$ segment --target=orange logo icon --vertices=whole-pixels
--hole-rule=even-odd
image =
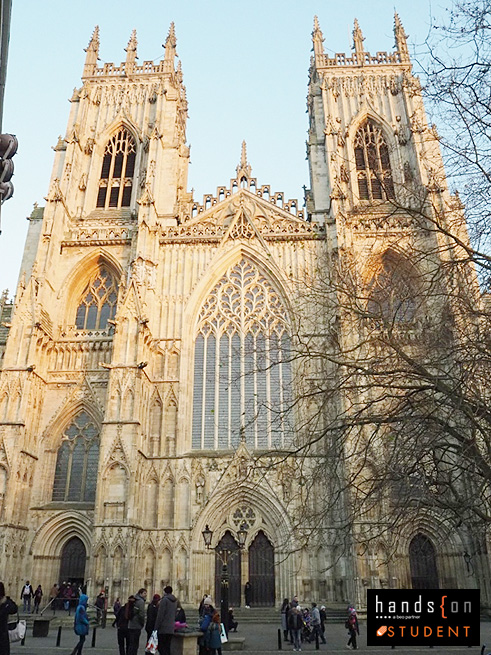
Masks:
[[[383,636],[387,631],[387,626],[382,626],[376,631],[377,636]]]

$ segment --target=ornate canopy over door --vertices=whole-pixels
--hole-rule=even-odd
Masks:
[[[228,552],[227,560],[228,562],[229,588],[229,606],[234,607],[240,606],[241,594],[241,552],[238,544],[230,532],[228,530],[216,546],[215,569],[215,607],[219,607],[221,595],[221,589],[222,559],[224,559],[224,551]]]
[[[86,556],[86,550],[82,541],[77,537],[72,537],[65,545],[62,550],[59,582],[67,581],[73,582],[82,585],[85,579]]]
[[[413,589],[439,589],[439,584],[435,550],[433,545],[429,538],[420,533],[413,538],[409,546],[410,571]]]
[[[252,607],[263,606],[274,606],[275,602],[275,582],[274,559],[274,550],[273,546],[263,531],[259,531],[249,549],[249,581],[251,584],[251,599]]]

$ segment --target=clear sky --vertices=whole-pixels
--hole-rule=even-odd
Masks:
[[[57,136],[65,134],[72,88],[80,86],[86,47],[96,24],[100,26],[100,62],[124,62],[126,46],[133,28],[137,30],[139,61],[160,59],[170,23],[175,21],[178,55],[181,60],[189,104],[188,141],[191,145],[189,188],[194,188],[197,201],[234,177],[242,140],[246,139],[248,159],[259,184],[270,184],[273,191],[284,191],[287,198],[303,199],[302,185],[309,185],[305,145],[307,126],[306,98],[313,18],[317,13],[324,36],[326,53],[351,51],[353,20],[357,17],[366,38],[366,51],[393,50],[393,4],[383,0],[250,0],[246,2],[234,0],[83,0],[13,0],[13,5],[3,130],[17,135],[20,144],[15,160],[14,195],[1,209],[0,262],[0,289],[15,291],[29,215],[35,202],[42,206],[47,194]],[[423,0],[399,0],[396,7],[408,35],[411,51],[420,52],[434,16],[442,16],[450,2]]]

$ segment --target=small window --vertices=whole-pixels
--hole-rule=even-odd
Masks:
[[[136,156],[136,147],[134,139],[126,129],[121,129],[106,145],[102,166],[97,203],[97,208],[117,208],[130,206]]]
[[[357,131],[354,144],[355,152],[355,162],[357,175],[359,200],[385,200],[394,198],[394,191],[388,147],[383,135],[382,130],[371,121],[366,121]]]

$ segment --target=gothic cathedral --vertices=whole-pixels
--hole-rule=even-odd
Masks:
[[[123,63],[98,65],[99,31],[96,27],[87,49],[81,87],[73,92],[67,130],[55,147],[54,165],[45,207],[33,209],[14,304],[2,299],[2,366],[0,388],[0,577],[11,590],[27,577],[49,589],[54,581],[86,582],[89,595],[107,585],[111,596],[124,598],[144,584],[154,593],[170,582],[183,602],[197,604],[205,591],[215,593],[219,567],[214,548],[238,551],[230,564],[230,603],[239,606],[245,581],[251,581],[254,605],[272,606],[295,593],[303,600],[362,603],[366,586],[412,586],[411,545],[421,541],[429,556],[426,574],[442,587],[469,586],[458,540],[441,539],[428,521],[413,526],[391,571],[361,560],[353,549],[335,558],[321,542],[292,548],[293,516],[301,499],[292,458],[283,455],[261,476],[253,467],[259,453],[287,453],[301,418],[286,409],[293,404],[298,375],[291,353],[292,335],[309,316],[299,316],[299,279],[313,280],[335,249],[350,248],[356,261],[387,251],[387,230],[380,234],[356,210],[362,205],[381,215],[397,192],[397,183],[411,175],[430,187],[431,170],[421,164],[420,152],[441,163],[438,144],[426,120],[418,81],[412,74],[405,33],[396,14],[394,52],[366,53],[362,33],[355,21],[353,54],[325,55],[321,30],[315,19],[308,99],[310,126],[307,148],[311,181],[303,207],[253,178],[244,142],[234,178],[198,203],[187,189],[189,149],[186,143],[187,100],[172,24],[162,61],[137,63],[137,38],[132,33]],[[400,242],[397,223],[405,217],[392,215],[391,238]],[[212,531],[212,549],[205,548],[202,532]],[[246,530],[245,546],[239,551],[238,533]]]

